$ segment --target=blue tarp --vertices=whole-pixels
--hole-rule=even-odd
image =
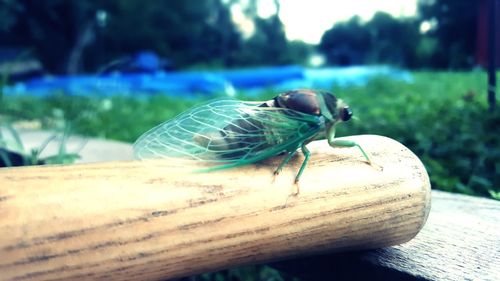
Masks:
[[[413,81],[410,72],[385,66],[354,66],[352,67],[322,68],[304,69],[303,78],[295,80],[289,80],[280,84],[275,88],[282,90],[282,89],[299,88],[331,89],[334,86],[346,87],[347,86],[361,86],[365,85],[372,80],[379,77],[408,82]]]
[[[102,76],[81,75],[77,76],[62,76],[38,78],[6,87],[5,93],[13,95],[25,95],[44,96],[59,92],[69,95],[97,95],[101,96],[120,95],[134,95],[162,94],[174,96],[212,95],[224,93],[229,95],[234,94],[235,90],[252,91],[270,88],[281,90],[299,88],[331,89],[332,86],[363,85],[372,79],[381,76],[396,80],[411,81],[411,74],[405,71],[383,66],[330,68],[322,68],[314,69],[295,66],[284,66],[238,70],[216,71],[170,72],[140,73],[110,74]]]

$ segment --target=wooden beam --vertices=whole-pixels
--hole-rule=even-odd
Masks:
[[[301,192],[298,196],[289,196],[294,190],[293,179],[303,157],[298,157],[273,181],[272,171],[279,159],[239,168],[210,173],[191,173],[196,166],[176,161],[113,162],[96,164],[13,168],[0,169],[0,280],[96,279],[119,280],[154,280],[178,277],[225,268],[323,252],[376,248],[403,243],[415,236],[425,223],[430,208],[430,185],[426,171],[419,159],[399,142],[380,136],[356,136],[348,138],[357,141],[371,154],[375,163],[383,167],[383,171],[368,165],[357,148],[330,148],[325,141],[312,143],[308,146],[312,153],[311,161],[300,182]]]

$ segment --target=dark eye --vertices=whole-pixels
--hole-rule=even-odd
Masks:
[[[342,121],[346,121],[350,120],[353,114],[352,109],[351,111],[349,107],[344,107],[342,110]]]

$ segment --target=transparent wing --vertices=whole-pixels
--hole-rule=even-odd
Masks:
[[[273,156],[285,150],[296,149],[299,144],[318,133],[321,123],[320,118],[288,109],[258,106],[263,102],[246,102],[234,100],[218,100],[192,109],[168,121],[161,124],[147,132],[138,139],[134,145],[134,151],[136,158],[163,158],[180,157],[209,163],[228,164],[250,163]]]

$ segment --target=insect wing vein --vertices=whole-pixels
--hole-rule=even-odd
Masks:
[[[311,137],[319,131],[320,123],[317,117],[305,114],[288,109],[261,107],[259,102],[245,102],[234,100],[219,100],[195,108],[155,127],[140,137],[134,145],[134,153],[137,158],[160,158],[181,157],[204,162],[234,165],[241,163],[250,163],[273,156],[298,144]]]

